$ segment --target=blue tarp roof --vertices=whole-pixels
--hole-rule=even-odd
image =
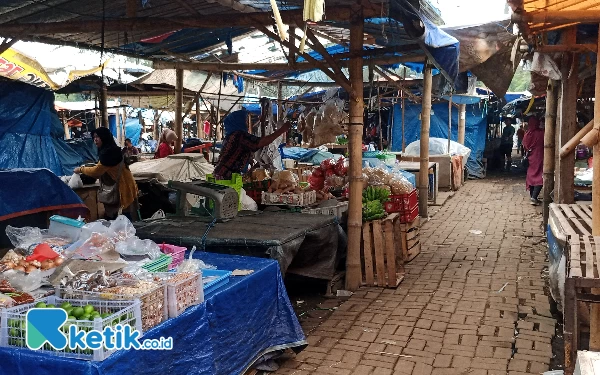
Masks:
[[[0,169],[25,168],[47,168],[57,175],[71,175],[75,167],[79,166],[84,162],[83,158],[64,141],[64,129],[54,108],[54,94],[49,91],[16,81],[0,81]]]
[[[480,109],[479,105],[467,105],[466,115],[465,146],[471,149],[471,154],[467,163],[467,168],[470,176],[483,177],[483,167],[482,160],[485,147],[487,127],[487,117],[485,112]],[[430,136],[431,137],[448,139],[448,103],[441,103],[432,105]],[[421,111],[421,105],[406,105],[405,112],[405,129],[406,145],[420,139],[420,132],[421,122],[419,118]],[[402,151],[402,143],[401,108],[398,104],[394,106],[394,111],[392,133],[392,151]],[[452,106],[452,133],[451,140],[457,141],[458,135],[458,109]]]

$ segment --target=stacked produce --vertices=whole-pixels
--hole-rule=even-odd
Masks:
[[[322,162],[319,167],[314,169],[311,176],[308,179],[309,185],[311,189],[317,191],[317,201],[332,199],[335,197],[330,193],[333,191],[342,190],[347,182],[347,174],[348,168],[346,158],[341,157],[336,161],[332,159],[327,159]]]
[[[384,218],[387,215],[383,205],[389,198],[390,194],[389,190],[385,188],[369,186],[363,192],[363,221],[370,221]]]
[[[388,190],[393,195],[409,194],[414,189],[413,185],[404,177],[390,173],[387,169],[381,168],[363,168],[363,177],[367,186],[371,186],[380,187]]]

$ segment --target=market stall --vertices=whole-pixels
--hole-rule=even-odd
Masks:
[[[188,374],[243,373],[265,354],[276,355],[287,348],[299,351],[307,344],[288,298],[277,262],[272,260],[192,251],[193,258],[184,260],[185,248],[138,239],[131,223],[123,216],[112,222],[94,222],[86,224],[62,217],[53,216],[49,230],[10,227],[7,231],[15,247],[0,260],[0,303],[3,307],[0,331],[0,355],[3,371],[14,374],[32,371],[43,374],[64,371],[79,374],[163,374],[166,369],[173,374]],[[67,311],[69,323],[83,330],[99,326],[129,325],[143,333],[142,340],[173,337],[173,347],[169,350],[151,350],[67,349],[58,350],[47,345],[36,352],[25,348],[25,314],[32,308],[56,307]],[[145,365],[132,367],[132,362]]]

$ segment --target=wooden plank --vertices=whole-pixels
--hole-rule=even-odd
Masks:
[[[370,286],[374,285],[373,263],[371,226],[369,222],[363,224],[362,235],[363,233],[363,243],[365,279],[365,283]]]
[[[395,243],[393,225],[393,220],[387,220],[384,222],[385,246],[387,269],[387,286],[391,287],[395,286],[396,282],[396,253],[394,243]]]
[[[600,272],[599,268],[600,264],[600,237],[593,237],[594,244],[593,245],[595,260],[594,265],[594,277],[596,278],[600,278]]]
[[[407,261],[412,261],[415,257],[419,255],[421,250],[421,244],[420,242],[418,243],[407,251],[408,254]]]
[[[586,235],[590,236],[592,234],[579,222],[577,214],[576,216],[571,209],[568,204],[560,204],[560,208],[564,211],[566,215],[570,220],[569,220],[580,232],[576,234]],[[573,228],[573,226],[570,227]]]
[[[568,277],[582,277],[580,257],[580,236],[576,235],[571,238],[571,244],[570,242],[569,255],[569,273]]]
[[[591,231],[592,226],[592,222],[591,217],[590,217],[581,209],[579,205],[575,204],[571,206],[571,208],[576,215],[587,224]]]
[[[376,220],[372,222],[373,240],[373,244],[375,256],[375,265],[377,276],[377,282],[379,286],[385,286],[385,274],[384,251],[384,242],[382,229],[380,220]]]
[[[583,237],[584,242],[585,256],[586,261],[585,270],[585,276],[583,277],[589,278],[593,278],[594,276],[593,266],[594,262],[594,256],[593,249],[590,243],[590,237],[586,236]]]
[[[584,212],[590,217],[592,217],[592,209],[591,205],[579,205]]]

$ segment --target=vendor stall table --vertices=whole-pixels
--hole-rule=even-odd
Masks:
[[[290,273],[320,279],[331,280],[334,276],[337,265],[346,248],[346,237],[335,216],[302,214],[298,213],[261,211],[263,212],[240,212],[238,216],[230,221],[216,224],[208,233],[205,241],[206,251],[223,253],[272,258],[279,262],[282,273]],[[139,237],[143,239],[150,239],[158,243],[163,242],[181,246],[202,248],[202,238],[208,224],[205,220],[195,217],[170,217],[162,219],[152,220],[134,223]]]
[[[64,358],[24,349],[0,348],[0,374],[27,374],[46,375],[57,374],[80,375],[185,375],[243,374],[256,360],[267,353],[288,348],[300,350],[307,344],[303,333],[289,301],[277,263],[273,260],[197,252],[194,256],[223,270],[245,269],[255,271],[247,276],[231,277],[229,283],[207,295],[205,303],[190,308],[177,318],[170,319],[147,332],[143,338],[173,337],[173,348],[169,351],[139,350],[124,350],[116,352],[102,362],[93,362]]]
[[[438,184],[439,179],[438,172],[438,163],[433,162],[429,162],[429,167],[428,171],[429,177],[429,194],[428,199],[433,205],[437,205],[437,199],[439,187]],[[418,182],[418,175],[420,172],[420,162],[399,161],[396,165],[402,170],[415,174],[417,180]]]

